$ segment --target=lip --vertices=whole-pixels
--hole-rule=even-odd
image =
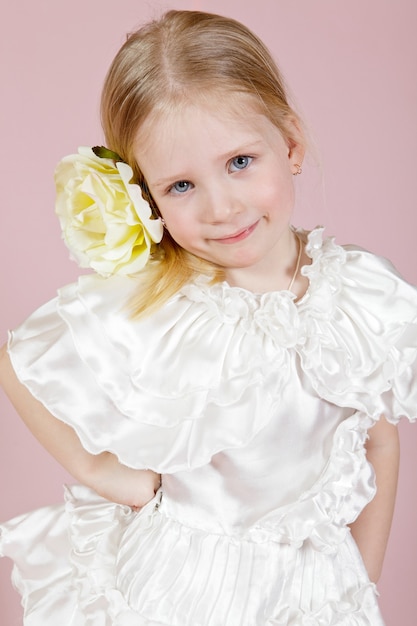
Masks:
[[[213,239],[217,242],[224,244],[231,244],[236,243],[242,241],[251,235],[256,228],[260,220],[258,220],[249,226],[242,229],[233,234],[229,235],[225,237]]]

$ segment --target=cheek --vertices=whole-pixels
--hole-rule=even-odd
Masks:
[[[196,237],[196,228],[192,219],[186,217],[185,214],[181,215],[179,211],[178,213],[165,212],[161,209],[161,214],[165,222],[166,227],[172,238],[181,246],[187,249],[192,242]]]
[[[280,179],[276,178],[271,184],[271,180],[265,181],[264,184],[259,187],[259,191],[257,196],[258,206],[269,213],[279,213],[291,211],[293,208],[295,200],[295,196],[292,178],[280,177]]]

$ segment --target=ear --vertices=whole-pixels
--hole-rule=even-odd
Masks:
[[[288,149],[288,157],[290,162],[290,166],[293,173],[299,173],[299,171],[303,162],[306,150],[306,141],[305,134],[303,130],[301,122],[297,116],[293,115],[286,119],[286,134]]]

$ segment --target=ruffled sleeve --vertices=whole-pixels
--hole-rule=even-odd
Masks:
[[[90,275],[60,290],[57,298],[43,306],[10,335],[9,348],[12,363],[18,377],[52,414],[75,429],[85,449],[94,454],[111,450],[125,465],[167,473],[203,465],[219,450],[245,445],[270,418],[273,399],[268,391],[261,392],[261,381],[273,377],[280,364],[278,359],[271,372],[266,373],[261,356],[254,358],[256,337],[242,341],[243,331],[233,318],[220,320],[216,309],[179,294],[153,316],[136,321],[131,319],[126,304],[137,285],[134,280],[124,277],[102,278]]]
[[[403,416],[414,422],[417,416],[417,288],[402,279],[389,261],[354,246],[337,247],[330,238],[322,242],[320,230],[315,230],[311,235],[308,247],[313,262],[302,271],[310,278],[310,288],[306,298],[301,302],[300,313],[305,319],[305,341],[302,352],[303,368],[320,396],[340,406],[351,406],[375,419],[382,415],[395,424]]]

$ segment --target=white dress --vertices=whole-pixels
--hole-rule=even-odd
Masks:
[[[202,278],[184,288],[153,316],[132,322],[125,304],[137,286],[135,279],[87,276],[60,291],[58,297],[34,313],[10,338],[10,353],[17,375],[56,417],[73,426],[89,452],[113,451],[126,466],[152,469],[163,474],[161,490],[139,513],[106,501],[81,485],[66,489],[66,504],[43,508],[1,525],[0,551],[15,560],[14,583],[24,597],[26,626],[382,626],[375,586],[370,582],[348,526],[375,494],[373,474],[363,451],[368,430],[382,413],[392,422],[403,416],[416,419],[417,290],[398,277],[389,262],[353,246],[339,247],[318,228],[310,233],[306,250],[313,262],[303,270],[311,285],[298,303],[288,290],[260,295],[222,283],[211,286]]]

